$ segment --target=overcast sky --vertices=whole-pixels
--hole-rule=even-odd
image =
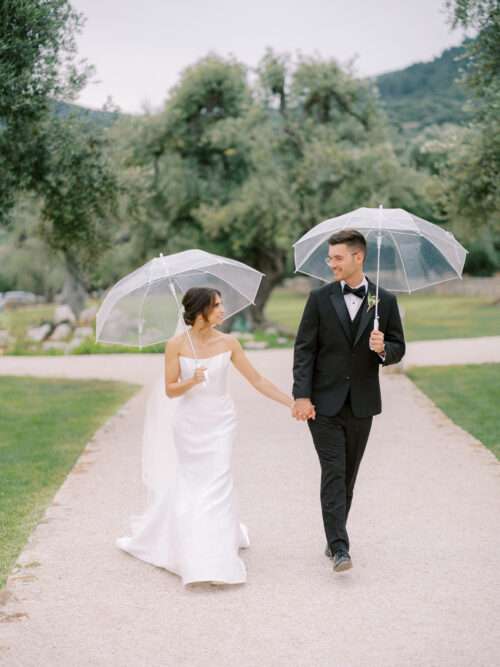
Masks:
[[[316,54],[345,63],[355,57],[358,75],[373,75],[402,68],[416,62],[427,61],[440,54],[445,48],[459,44],[463,38],[463,32],[449,28],[443,0],[225,0],[72,0],[72,5],[86,16],[87,22],[78,40],[79,54],[96,67],[96,83],[89,84],[78,100],[80,104],[93,108],[100,108],[108,96],[125,112],[139,112],[145,103],[156,110],[163,104],[169,88],[176,83],[182,70],[212,50],[223,56],[231,54],[248,66],[255,66],[268,46],[279,52]]]

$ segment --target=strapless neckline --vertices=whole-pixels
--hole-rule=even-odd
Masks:
[[[179,358],[183,358],[188,359],[195,361],[206,361],[223,355],[229,353],[231,353],[231,350],[227,350],[225,351],[208,357],[202,358],[204,357],[197,357],[197,358],[184,355],[178,355]]]

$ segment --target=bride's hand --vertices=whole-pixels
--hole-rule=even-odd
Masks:
[[[195,372],[192,378],[192,381],[194,385],[203,383],[206,380],[204,372],[207,370],[206,367],[199,367],[195,369]]]

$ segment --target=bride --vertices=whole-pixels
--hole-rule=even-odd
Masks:
[[[180,576],[184,585],[200,582],[219,584],[236,584],[246,582],[246,568],[237,551],[250,545],[247,530],[240,521],[231,472],[231,457],[237,422],[233,403],[226,386],[230,361],[256,390],[271,399],[291,408],[293,401],[252,366],[237,339],[214,329],[224,320],[224,308],[219,290],[205,287],[194,287],[186,292],[182,301],[184,322],[192,329],[173,338],[165,346],[164,392],[176,403],[172,427],[176,464],[176,470],[171,484],[167,483],[167,471],[158,466],[152,474],[160,475],[160,491],[142,516],[132,518],[132,536],[119,538],[116,543],[119,548],[140,559],[166,569]],[[162,446],[167,447],[168,433],[154,433],[161,440]],[[149,426],[146,417],[145,434]]]

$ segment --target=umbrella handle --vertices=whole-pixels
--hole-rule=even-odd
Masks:
[[[192,351],[195,359],[195,366],[199,367],[200,365],[194,345],[190,335],[189,330],[182,316],[182,321],[184,328],[186,334]],[[177,296],[172,280],[170,280],[169,285],[177,305],[179,314],[183,312]]]
[[[379,318],[377,313],[376,313],[374,318],[373,327],[373,331],[379,331]],[[373,349],[370,344],[369,346],[372,351],[373,351]]]
[[[184,330],[190,344],[190,346],[194,356],[195,368],[199,368],[201,365],[201,363],[197,356],[196,350],[191,337],[188,326],[186,324],[182,316],[182,321],[184,328]],[[172,280],[169,284],[180,313],[182,313],[181,303],[180,305]],[[204,373],[205,379],[202,384],[202,385],[206,387],[208,378],[208,372],[206,369]]]
[[[383,206],[380,203],[379,208],[380,215],[379,220],[379,227],[377,237],[377,261],[376,282],[375,305],[375,311],[373,331],[379,331],[379,316],[378,312],[379,294],[380,268],[380,257],[382,241],[381,228],[380,218],[382,215]]]

